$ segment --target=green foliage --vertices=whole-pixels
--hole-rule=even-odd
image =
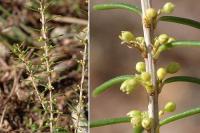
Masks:
[[[184,112],[173,115],[165,119],[160,122],[160,126],[163,126],[170,123],[174,122],[174,121],[189,117],[190,116],[192,116],[200,113],[200,107],[196,107],[198,108],[191,109]],[[92,121],[90,124],[91,129],[92,128],[104,126],[115,124],[125,123],[129,123],[131,119],[130,117],[120,117],[118,118],[113,118],[101,120]]]
[[[98,120],[90,122],[90,126],[91,128],[105,126],[114,124],[125,123],[130,122],[131,118],[129,117],[121,117],[119,118],[114,118],[110,119]]]
[[[195,28],[200,29],[200,22],[190,19],[181,17],[173,16],[163,16],[158,19],[161,21],[169,22],[185,25],[190,26]]]
[[[130,75],[125,75],[123,76],[119,76],[108,81],[107,81],[101,85],[96,88],[95,89],[92,93],[93,96],[97,96],[104,92],[108,89],[115,85],[119,84],[123,82],[128,79],[132,78],[134,76]]]
[[[137,85],[135,81],[133,87],[135,89],[139,83],[145,87],[150,98],[153,97],[155,98],[157,93],[161,93],[162,87],[166,84],[176,82],[189,82],[193,83],[200,84],[200,79],[198,78],[186,76],[177,76],[166,79],[165,78],[167,74],[173,74],[179,71],[180,67],[179,63],[173,63],[169,64],[166,68],[159,68],[157,71],[157,75],[154,74],[155,69],[149,70],[145,70],[145,66],[150,69],[158,59],[161,53],[165,51],[175,47],[192,46],[200,46],[200,41],[180,40],[176,41],[174,37],[170,37],[166,34],[162,34],[152,39],[150,35],[152,31],[156,28],[157,23],[160,21],[172,22],[189,26],[200,29],[200,22],[186,18],[179,17],[173,16],[159,16],[163,13],[169,14],[173,12],[175,8],[174,4],[168,1],[161,9],[157,10],[143,3],[143,11],[137,6],[124,3],[119,3],[99,4],[94,6],[94,9],[99,10],[124,9],[142,16],[145,41],[149,44],[147,46],[144,41],[137,41],[137,40],[133,33],[127,32],[125,34],[121,34],[120,38],[123,44],[127,44],[129,48],[137,48],[140,52],[145,61],[142,65],[136,65],[136,69],[140,74],[120,76],[107,81],[101,85],[96,88],[93,92],[93,96],[97,96],[110,88],[114,85],[121,84],[120,90],[129,94],[134,89],[130,89],[130,88],[127,82],[137,78]],[[139,127],[138,133],[143,131],[142,126],[147,130],[151,129],[151,122],[154,121],[154,127],[157,120],[147,117],[143,118],[139,115],[130,117],[130,113],[128,117],[115,118],[111,119],[99,120],[91,123],[90,127],[96,127],[120,123],[131,122],[134,128]],[[193,115],[200,113],[200,108],[195,108],[176,115],[170,117],[160,122],[161,126],[180,119]],[[176,104],[172,102],[168,102],[164,108],[164,110],[161,110],[161,115],[167,112],[173,112],[176,108]],[[152,49],[147,48],[152,42]],[[151,71],[150,75],[145,74],[144,72],[148,72]],[[159,92],[156,93],[157,88]],[[153,103],[156,104],[156,102]],[[157,126],[156,129],[157,132]]]
[[[140,15],[141,15],[141,9],[134,5],[132,5],[125,3],[112,3],[108,4],[98,4],[93,7],[95,10],[103,10],[118,9],[124,9],[137,14]]]

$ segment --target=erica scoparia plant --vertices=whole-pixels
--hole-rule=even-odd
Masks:
[[[175,62],[170,63],[168,66],[156,69],[156,63],[159,58],[160,54],[165,51],[179,46],[200,46],[200,41],[182,40],[177,40],[173,37],[166,34],[156,35],[154,33],[157,23],[162,22],[160,21],[172,22],[189,26],[200,29],[200,22],[185,18],[173,16],[163,16],[163,15],[172,13],[175,7],[174,3],[167,2],[161,9],[157,10],[153,8],[151,4],[152,0],[141,0],[141,8],[134,5],[123,3],[115,3],[94,5],[94,9],[99,10],[118,9],[122,9],[130,11],[130,13],[135,13],[142,18],[143,31],[144,35],[137,37],[129,31],[122,31],[119,37],[121,39],[122,43],[126,45],[130,48],[135,48],[139,50],[143,59],[143,61],[136,63],[136,69],[137,73],[133,75],[127,75],[116,77],[104,83],[96,88],[93,93],[93,96],[97,96],[107,90],[114,85],[121,84],[120,90],[127,94],[134,93],[134,90],[140,85],[144,87],[148,96],[149,103],[147,111],[132,110],[127,113],[127,117],[123,117],[110,119],[99,120],[91,122],[90,126],[91,128],[103,126],[113,124],[129,122],[133,125],[133,129],[135,133],[140,133],[145,130],[151,133],[158,133],[161,126],[177,120],[182,119],[186,117],[200,113],[200,107],[183,112],[162,120],[161,121],[161,117],[167,113],[175,111],[176,105],[174,102],[170,101],[165,105],[163,109],[158,108],[159,101],[158,99],[159,95],[162,91],[163,86],[166,84],[176,82],[190,82],[200,84],[200,79],[192,77],[186,76],[177,76],[171,77],[166,79],[166,75],[171,75],[179,71],[180,67],[180,64]]]

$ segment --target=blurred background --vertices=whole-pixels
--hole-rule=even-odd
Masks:
[[[135,66],[136,62],[143,60],[136,49],[128,49],[125,45],[120,45],[120,41],[118,37],[120,31],[127,30],[134,32],[138,36],[143,36],[141,21],[138,16],[122,10],[98,11],[92,10],[92,6],[99,3],[120,2],[128,2],[140,6],[140,0],[91,0],[90,23],[91,34],[90,59],[90,85],[91,91],[96,87],[105,81],[118,75],[131,74],[135,73]],[[137,89],[132,95],[125,95],[119,91],[119,86],[118,86],[95,98],[91,98],[91,120],[95,120],[99,119],[125,116],[130,110],[135,109],[146,110],[148,102],[146,93],[143,88]],[[161,109],[167,101],[173,101],[177,103],[177,109],[174,113],[181,112],[188,109],[196,107],[200,105],[200,87],[197,85],[186,83],[178,83],[166,84],[159,99]],[[177,61],[182,65],[182,69],[176,75],[184,75],[200,77],[200,57],[199,59],[200,48],[175,48],[169,51],[162,53],[158,62],[158,66],[165,66],[172,61]],[[157,35],[164,33],[166,33],[178,39],[183,39],[200,40],[200,30],[185,26],[166,22],[159,22],[156,32]],[[161,133],[181,133],[196,132],[200,130],[200,115],[196,115],[170,124],[162,127],[161,129]],[[176,5],[176,9],[172,15],[191,18],[200,22],[199,7],[200,1],[196,0],[173,0],[172,2]],[[90,133],[111,133],[109,132],[118,133],[131,133],[131,126],[128,124],[120,124],[118,125],[109,126],[92,129]],[[153,0],[153,6],[157,9],[161,8],[168,1],[160,0]],[[174,114],[172,113],[168,115]]]

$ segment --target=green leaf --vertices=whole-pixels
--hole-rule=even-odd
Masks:
[[[173,41],[171,42],[160,46],[157,51],[155,55],[154,56],[154,57],[158,57],[158,55],[162,52],[170,49],[175,47],[179,47],[192,46],[200,46],[200,41],[196,41],[186,40],[176,40],[178,41]]]
[[[92,128],[104,126],[116,124],[125,123],[129,123],[131,118],[129,117],[121,117],[119,118],[113,118],[100,120],[92,121],[90,124],[90,128]],[[187,111],[176,114],[165,119],[160,122],[160,126],[162,126],[175,121],[178,120],[191,116],[195,115],[200,113],[200,107],[196,107],[198,108],[191,109]]]
[[[130,119],[132,118],[128,117],[121,117],[119,118],[113,118],[100,120],[92,121],[90,124],[90,128],[92,128],[104,126],[116,124],[122,123],[126,123],[130,122]]]
[[[130,11],[139,15],[143,14],[142,13],[140,8],[134,5],[129,4],[125,3],[110,3],[108,4],[98,4],[93,7],[95,10],[103,10],[118,9],[124,9]]]
[[[93,128],[105,126],[116,124],[125,123],[129,123],[131,118],[129,117],[122,117],[118,118],[113,118],[100,120],[94,121],[93,120],[90,124],[90,128]],[[142,127],[137,127],[133,128],[133,133],[142,133],[143,129]]]
[[[132,75],[126,75],[122,76],[119,76],[109,80],[102,84],[96,88],[94,90],[92,94],[94,97],[99,95],[100,94],[104,92],[110,88],[115,85],[120,84],[126,80],[131,78],[134,76]]]
[[[179,82],[177,81],[182,82],[189,82],[193,83],[200,84],[200,78],[198,78],[187,76],[173,76],[175,77],[171,77],[165,80],[164,82],[165,84],[175,82]]]
[[[158,19],[161,21],[172,22],[185,25],[190,26],[195,28],[200,29],[200,22],[186,18],[179,17],[173,16],[163,16]]]
[[[172,116],[165,119],[160,122],[160,126],[162,126],[175,121],[181,119],[194,115],[195,115],[200,113],[200,107],[197,108],[193,109],[190,109],[190,110],[177,114]]]
[[[109,80],[105,82],[96,88],[94,90],[92,94],[94,97],[99,95],[109,89],[113,86],[119,84],[120,84],[126,80],[135,77],[132,75],[122,75],[124,76],[119,76]],[[167,83],[175,82],[179,81],[186,82],[191,82],[195,83],[200,84],[200,79],[198,78],[187,76],[174,76],[176,77],[171,77],[165,80],[164,82]]]

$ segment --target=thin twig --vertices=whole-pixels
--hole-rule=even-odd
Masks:
[[[88,23],[88,21],[83,19],[71,17],[63,16],[54,15],[56,16],[53,16],[52,20],[56,22],[66,23],[70,23],[83,25],[87,25]]]
[[[75,133],[78,133],[80,127],[79,122],[80,124],[80,119],[83,109],[83,89],[84,91],[83,86],[85,79],[85,75],[86,71],[85,67],[87,59],[87,44],[84,44],[83,60],[82,60],[81,64],[82,68],[81,81],[80,86],[79,99],[77,111],[77,118],[75,130]]]
[[[49,92],[49,98],[50,114],[50,133],[53,133],[53,99],[52,92],[53,88],[51,82],[51,70],[49,62],[49,50],[48,46],[47,29],[46,22],[47,20],[45,15],[46,5],[46,0],[40,0],[40,7],[41,23],[42,24],[41,31],[41,35],[43,39],[44,43],[43,50],[44,50],[45,58],[45,63],[46,67],[47,77],[48,82],[47,85]]]
[[[5,113],[7,109],[7,105],[5,105],[4,110],[3,110],[0,122],[0,128],[2,128],[3,121],[4,119]]]
[[[145,19],[145,11],[149,8],[151,8],[151,0],[141,0],[142,11],[143,15],[142,17],[143,21],[143,29],[145,41],[146,43],[145,42],[147,49],[147,59],[145,59],[146,66],[147,72],[149,72],[151,74],[153,87],[154,89],[155,90],[153,95],[149,95],[149,103],[148,107],[149,117],[152,118],[152,127],[150,131],[152,133],[157,133],[159,129],[159,125],[158,108],[158,93],[157,84],[157,80],[155,72],[155,66],[154,61],[152,55],[152,43],[153,33],[154,33],[152,23],[150,28],[149,28],[145,26],[144,17]]]

